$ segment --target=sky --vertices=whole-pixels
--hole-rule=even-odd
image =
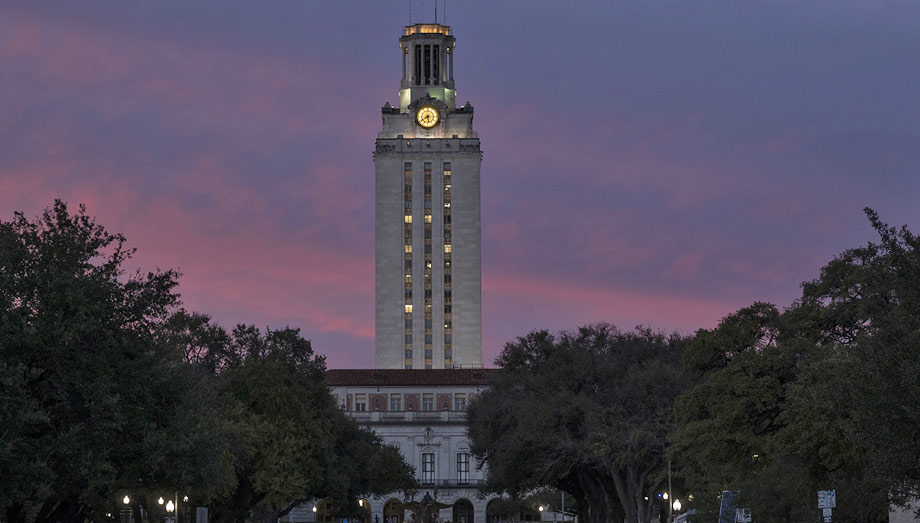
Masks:
[[[471,102],[482,146],[483,356],[489,367],[505,343],[538,328],[556,331],[602,321],[627,329],[640,325],[688,335],[757,300],[787,306],[836,254],[875,239],[862,208],[873,207],[886,222],[920,231],[920,3],[914,1],[788,0],[630,1],[599,2],[439,0],[438,21],[450,25],[457,40],[455,71],[458,103]],[[372,152],[384,102],[396,104],[402,65],[397,41],[405,24],[434,21],[434,0],[219,2],[178,1],[126,2],[4,2],[0,7],[0,220],[10,220],[16,210],[36,217],[58,197],[74,207],[81,203],[107,230],[123,233],[137,250],[132,267],[179,270],[183,307],[205,313],[227,328],[239,323],[300,329],[333,368],[371,368],[374,363],[374,173]]]

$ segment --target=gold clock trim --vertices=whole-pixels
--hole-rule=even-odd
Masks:
[[[430,128],[436,125],[440,120],[438,111],[435,107],[428,105],[419,108],[416,114],[416,120],[418,124],[425,128]]]

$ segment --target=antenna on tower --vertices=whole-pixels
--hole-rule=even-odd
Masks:
[[[437,0],[435,0],[434,11],[434,21],[436,25],[438,23],[437,12]]]
[[[409,8],[409,23],[408,25],[412,26],[412,2],[413,1],[409,0],[408,4]]]

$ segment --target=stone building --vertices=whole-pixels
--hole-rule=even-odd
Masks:
[[[418,24],[405,27],[399,45],[403,65],[398,108],[387,103],[382,107],[382,129],[377,138],[374,151],[376,201],[375,297],[376,367],[380,369],[443,369],[481,365],[481,299],[480,142],[473,128],[473,108],[469,103],[457,108],[453,69],[456,41],[449,27],[438,24]]]
[[[466,406],[486,387],[492,370],[482,367],[481,304],[480,141],[473,129],[473,108],[469,103],[456,107],[453,68],[456,40],[449,27],[435,23],[406,26],[399,41],[402,69],[398,108],[387,103],[382,107],[382,128],[375,143],[376,260],[375,287],[376,369],[335,369],[327,371],[326,380],[342,409],[362,425],[374,430],[388,444],[398,447],[407,462],[414,468],[422,490],[417,495],[440,503],[439,520],[460,523],[494,523],[506,519],[488,510],[497,497],[481,490],[485,475],[471,455],[466,430]],[[363,523],[405,523],[401,492],[358,501],[367,513]],[[332,509],[322,499],[296,508],[287,519],[291,521],[334,523]],[[539,521],[538,512],[526,510],[512,518],[517,521]]]
[[[440,520],[458,523],[486,522],[486,508],[489,500],[482,497],[479,489],[485,476],[471,455],[466,430],[466,405],[487,386],[490,369],[362,369],[358,370],[331,370],[327,372],[327,381],[338,401],[357,422],[373,429],[388,444],[398,447],[407,462],[414,467],[420,487],[419,497],[429,494],[435,501],[451,506],[441,510]],[[395,494],[366,500],[371,516],[370,521],[377,521],[376,516],[387,523],[403,523],[405,515],[397,507],[402,500]]]

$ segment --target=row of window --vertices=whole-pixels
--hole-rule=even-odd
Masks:
[[[443,262],[444,280],[444,359],[445,369],[453,366],[452,349],[452,304],[451,288],[452,270],[451,266],[452,256],[452,243],[451,233],[452,229],[451,212],[451,185],[452,168],[451,163],[445,162],[443,166],[443,197],[444,201],[443,214],[443,232],[444,254]]]
[[[412,166],[411,162],[405,162],[404,167],[404,184],[405,216],[404,221],[405,255],[404,265],[405,283],[404,305],[405,309],[405,337],[404,348],[405,368],[411,369],[413,357],[412,352]]]
[[[413,186],[413,167],[411,162],[404,162],[404,198],[405,202],[404,225],[404,328],[405,368],[409,369],[413,368],[413,357],[419,356],[413,353],[413,342],[423,341],[423,354],[424,368],[429,369],[433,367],[433,339],[432,316],[433,296],[432,215],[430,202],[432,198],[432,162],[423,162],[423,192],[425,205],[423,211],[423,292],[421,296],[423,300],[425,325],[423,338],[414,336],[413,327],[413,297],[420,297],[414,291],[412,272],[413,255],[419,251],[413,245],[413,202],[412,198]],[[453,366],[452,341],[452,249],[451,186],[452,167],[450,162],[444,162],[442,166],[443,170],[443,243],[443,266],[444,280],[443,284],[444,330],[438,334],[444,341],[444,365],[448,368]]]
[[[405,410],[412,411],[419,410],[419,406],[411,402],[418,402],[417,395],[406,395],[399,393],[389,394],[389,411],[399,412]],[[369,395],[365,393],[359,393],[354,395],[354,411],[361,412],[366,412],[370,408],[368,403]],[[421,411],[427,412],[435,410],[435,395],[432,393],[425,393],[421,395]],[[453,396],[453,411],[465,411],[467,404],[467,397],[466,393],[455,393]],[[449,402],[440,404],[438,410],[449,410],[450,406]]]
[[[435,474],[435,453],[422,453],[422,460],[420,474],[420,480],[422,484],[432,484],[436,481]],[[458,484],[467,484],[469,480],[470,453],[457,453],[456,458],[456,464],[457,480]]]
[[[426,218],[424,225],[424,255],[425,259],[424,276],[424,302],[426,313],[425,320],[430,323],[430,312],[432,304],[432,284],[431,280],[432,274],[432,247],[431,243],[432,229],[432,224],[430,219],[427,218],[431,216],[431,207],[430,203],[432,191],[432,166],[431,162],[424,162],[423,166],[424,182],[424,197],[426,205],[424,209],[424,214]],[[432,329],[428,326],[425,330],[424,349],[424,369],[431,369],[433,365]]]

